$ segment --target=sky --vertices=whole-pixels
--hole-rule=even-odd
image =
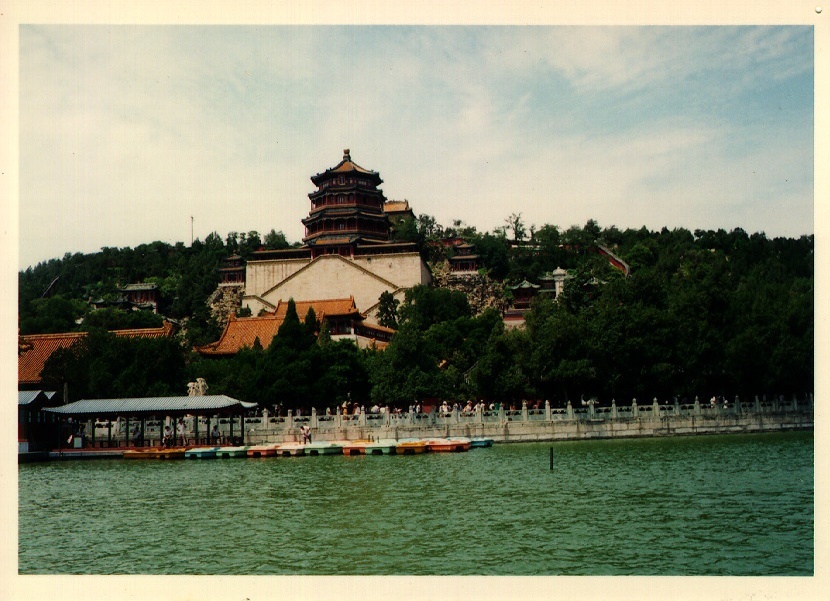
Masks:
[[[139,245],[159,240],[173,244],[217,233],[281,230],[291,242],[302,239],[312,175],[338,164],[346,147],[357,164],[380,173],[388,200],[408,199],[415,213],[430,215],[445,226],[457,219],[484,232],[503,226],[509,215],[519,213],[526,225],[582,226],[592,218],[602,227],[734,229],[791,237],[814,233],[814,29],[803,25],[747,26],[297,26],[57,25],[23,23],[19,30],[19,270],[70,253]]]

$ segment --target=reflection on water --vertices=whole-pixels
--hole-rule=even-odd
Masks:
[[[315,457],[169,461],[68,461],[19,465],[19,570],[21,574],[136,574],[621,575],[813,575],[813,434],[797,433],[503,445],[463,453],[408,456]],[[550,470],[550,447],[554,448],[554,470]]]

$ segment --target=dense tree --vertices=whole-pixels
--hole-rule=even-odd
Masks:
[[[228,358],[204,358],[181,349],[217,340],[220,331],[205,302],[218,286],[218,266],[231,252],[249,253],[264,245],[257,232],[229,233],[224,240],[215,232],[189,246],[154,242],[131,248],[104,248],[97,254],[74,253],[42,263],[18,273],[19,327],[21,334],[91,330],[82,345],[54,353],[43,375],[55,390],[69,382],[72,397],[144,395],[160,390],[183,395],[187,381],[205,376],[214,391],[271,406],[322,407],[348,400],[404,404],[429,398],[494,398],[515,403],[522,398],[548,398],[556,405],[588,395],[619,402],[710,395],[802,394],[814,388],[814,237],[774,238],[741,230],[632,229],[602,228],[592,219],[582,227],[528,226],[514,213],[500,231],[482,234],[457,219],[446,229],[428,215],[400,223],[394,236],[416,242],[428,257],[445,260],[452,247],[442,243],[443,236],[458,236],[474,244],[483,269],[500,284],[534,281],[559,266],[569,270],[564,295],[556,301],[537,297],[526,317],[525,331],[505,331],[500,314],[492,310],[473,317],[465,293],[423,286],[412,288],[397,307],[391,294],[381,298],[381,323],[399,329],[385,351],[363,351],[348,342],[333,342],[326,322],[309,313],[301,322],[294,308],[268,350],[259,345]],[[99,330],[158,325],[160,317],[141,312],[91,311],[88,299],[116,300],[124,284],[148,281],[158,286],[165,315],[182,322],[185,340],[156,343],[113,337]],[[601,245],[628,263],[631,269],[627,277],[599,252]],[[286,248],[285,236],[272,230],[264,239],[265,248]]]
[[[392,293],[385,291],[379,296],[378,317],[378,323],[383,326],[395,329],[399,326],[397,317],[400,301],[394,297]]]

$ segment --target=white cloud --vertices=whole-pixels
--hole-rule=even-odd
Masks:
[[[197,238],[212,232],[283,230],[292,241],[302,237],[301,219],[308,211],[309,176],[339,162],[341,150],[350,146],[355,162],[381,173],[388,198],[409,198],[418,213],[432,214],[443,224],[457,217],[486,231],[502,224],[505,216],[520,211],[529,223],[582,224],[589,218],[622,226],[740,227],[771,231],[781,224],[794,234],[812,231],[812,210],[798,199],[812,196],[811,45],[807,28],[530,28],[404,27],[358,28],[24,27],[21,33],[21,266],[69,252],[161,240],[188,241],[192,214]],[[786,202],[786,216],[773,208]]]

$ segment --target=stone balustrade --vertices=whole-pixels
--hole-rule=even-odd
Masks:
[[[565,408],[553,408],[546,400],[544,408],[529,408],[525,401],[520,409],[483,409],[478,405],[474,411],[383,413],[319,414],[313,408],[310,415],[295,415],[290,411],[284,416],[273,416],[265,409],[261,415],[245,417],[199,418],[198,431],[200,441],[205,442],[209,431],[217,424],[223,442],[230,442],[231,433],[238,442],[244,430],[244,444],[301,440],[300,428],[305,425],[311,429],[315,440],[450,436],[488,436],[500,440],[544,440],[633,436],[654,436],[680,434],[804,429],[813,428],[814,401],[811,393],[803,398],[765,397],[746,402],[739,399],[724,403],[699,402],[680,404],[677,400],[640,403],[635,399],[628,405],[618,405],[614,399],[606,406],[591,400],[576,407],[569,402]],[[95,422],[95,440],[127,441],[127,434],[114,426],[115,422]],[[165,421],[156,419],[144,422],[144,439],[151,442],[160,440]],[[186,419],[188,439],[194,440],[196,431],[194,418]],[[90,435],[92,425],[90,421],[86,434]]]

